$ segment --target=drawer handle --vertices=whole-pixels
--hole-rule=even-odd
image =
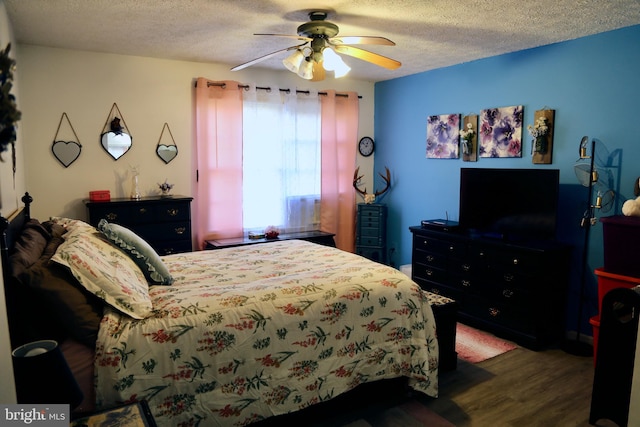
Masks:
[[[492,307],[493,308],[489,308],[489,312],[490,316],[495,317],[496,317],[500,315],[500,310]]]
[[[516,258],[512,260],[513,264],[513,265],[517,265],[519,264],[519,260]]]
[[[450,252],[453,252],[454,250],[454,246],[449,246],[449,248],[448,248]]]
[[[174,253],[174,249],[172,248],[164,248],[163,251],[164,255],[170,255]]]
[[[431,276],[433,275],[433,271],[431,270],[425,270],[425,272],[427,276]]]
[[[143,207],[144,208],[140,208],[139,211],[140,214],[145,214],[147,211],[147,209]]]
[[[468,280],[462,280],[461,282],[462,286],[466,287],[470,287],[471,286],[471,282]]]
[[[504,289],[502,293],[505,298],[510,298],[514,295],[514,291],[510,289]]]
[[[169,216],[177,216],[179,212],[179,209],[173,208],[172,209],[168,209],[167,212]]]
[[[432,262],[433,262],[435,258],[431,255],[428,255],[426,258],[427,261]]]
[[[462,266],[462,270],[466,272],[470,271],[471,267],[469,264],[463,264]]]
[[[428,240],[424,240],[423,243],[424,246],[427,246],[428,244]]]
[[[117,213],[109,213],[105,215],[105,216],[108,221],[114,221],[116,220],[118,216]]]
[[[186,227],[179,227],[174,229],[176,233],[176,234],[180,235],[184,234],[185,230],[186,232]]]
[[[514,277],[514,275],[512,274],[507,274],[509,273],[503,275],[504,279],[506,282],[510,282],[513,281]]]

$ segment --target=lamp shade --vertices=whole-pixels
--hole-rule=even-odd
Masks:
[[[306,58],[303,62],[298,72],[298,75],[303,78],[309,80],[313,78],[313,60],[309,58]]]
[[[295,73],[298,73],[301,64],[304,58],[303,52],[298,49],[289,56],[283,60],[284,66],[289,70]]]
[[[342,77],[350,71],[350,67],[343,61],[343,59],[330,48],[325,48],[323,52],[324,56],[324,66],[326,70],[330,70],[334,71],[334,76],[337,78]]]
[[[39,404],[69,404],[71,409],[77,407],[83,399],[83,395],[56,341],[52,340],[40,340],[23,345],[13,350],[12,355],[18,403]]]

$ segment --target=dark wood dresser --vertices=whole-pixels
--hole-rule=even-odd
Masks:
[[[458,302],[458,316],[461,321],[515,341],[527,347],[536,349],[561,339],[565,329],[565,310],[568,285],[570,246],[554,242],[512,242],[471,236],[464,233],[438,231],[417,226],[409,228],[413,235],[412,266],[412,278],[425,290],[452,298]]]
[[[101,219],[127,227],[144,239],[161,255],[192,251],[191,224],[191,204],[192,198],[180,196],[162,197],[147,197],[137,200],[126,198],[118,198],[107,201],[93,202],[88,200],[84,201],[88,211],[89,223],[96,226]]]

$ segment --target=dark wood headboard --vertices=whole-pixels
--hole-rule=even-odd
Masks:
[[[7,218],[0,216],[0,254],[2,263],[3,279],[3,283],[12,347],[20,344],[22,340],[18,331],[20,329],[19,318],[20,307],[16,305],[16,292],[11,285],[13,280],[9,258],[17,238],[21,233],[24,226],[30,219],[30,206],[33,200],[29,193],[25,193],[21,200],[25,205]]]
[[[20,208],[8,218],[0,217],[0,251],[2,259],[3,277],[5,284],[10,276],[9,256],[17,237],[22,230],[25,223],[29,221],[30,217],[30,206],[33,200],[27,191],[21,200],[24,204],[24,207]]]

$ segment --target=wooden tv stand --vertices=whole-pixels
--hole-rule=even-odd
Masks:
[[[458,318],[465,323],[481,328],[530,348],[537,349],[561,339],[564,333],[566,296],[568,285],[570,246],[556,242],[514,242],[476,237],[463,232],[441,231],[414,226],[409,228],[413,235],[412,266],[412,278],[425,290],[454,299],[458,304]]]

